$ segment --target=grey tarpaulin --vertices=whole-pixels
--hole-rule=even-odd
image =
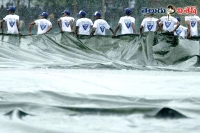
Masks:
[[[198,64],[199,48],[199,43],[198,39],[196,40],[180,39],[176,37],[169,33],[147,33],[141,36],[133,35],[124,35],[113,38],[109,36],[96,36],[92,37],[86,36],[82,36],[77,39],[73,34],[63,33],[56,33],[52,34],[28,36],[1,35],[0,48],[0,67],[12,67],[21,68],[25,67],[30,68],[45,68],[43,67],[52,68],[58,67],[65,68],[104,68],[127,69],[165,69],[165,67],[171,68],[179,70],[181,65],[181,69],[193,69],[197,70],[199,63]]]
[[[27,36],[7,35],[1,35],[0,48],[0,133],[105,133],[152,133],[156,132],[160,133],[167,132],[195,133],[200,131],[200,109],[199,105],[200,101],[200,81],[199,62],[199,38],[197,37],[190,40],[176,37],[169,33],[148,33],[141,35],[123,35],[112,38],[109,36],[81,36],[78,38],[72,34],[64,33],[56,33],[52,34]]]

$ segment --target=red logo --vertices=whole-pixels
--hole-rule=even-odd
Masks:
[[[187,14],[196,15],[197,14],[197,10],[196,6],[188,6],[184,8],[178,7],[177,9],[176,7],[176,12],[179,14]]]

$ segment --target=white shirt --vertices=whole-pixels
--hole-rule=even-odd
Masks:
[[[198,36],[198,21],[200,21],[200,18],[197,16],[185,16],[185,21],[190,21],[190,25],[191,33],[190,32],[191,36]]]
[[[179,36],[183,38],[186,38],[187,34],[187,28],[181,25],[180,25],[174,33],[175,36]],[[178,25],[174,25],[174,29],[176,26]]]
[[[77,26],[79,27],[79,34],[84,35],[90,35],[90,29],[92,25],[93,27],[93,21],[92,23],[91,19],[85,18],[81,18],[77,20],[76,25]]]
[[[105,31],[106,29],[110,29],[110,26],[109,25],[105,20],[101,19],[97,19],[94,23],[93,28],[96,28],[94,35],[105,35]]]
[[[121,24],[121,34],[133,34],[132,24],[135,24],[135,18],[134,18],[130,16],[123,16],[125,17],[121,17],[119,21],[119,24]]]
[[[169,31],[170,32],[174,30],[174,25],[178,23],[178,20],[175,18],[171,16],[170,15],[168,20],[168,16],[164,16],[160,18],[161,22],[163,25],[163,30],[165,31]]]
[[[148,18],[144,18],[141,24],[141,26],[145,27],[144,28],[144,32],[145,32],[154,31],[152,32],[156,31],[157,27],[157,23],[158,19],[156,18],[150,17],[146,17]]]
[[[49,20],[45,19],[39,19],[35,21],[34,21],[37,26],[38,26],[38,30],[37,34],[42,34],[46,32],[49,28],[49,26],[53,25],[52,24]]]
[[[17,21],[19,22],[19,16],[14,14],[15,15],[8,14],[10,15],[8,15],[4,18],[3,18],[7,24],[7,29],[8,29],[7,33],[14,34],[18,34]]]
[[[60,18],[62,25],[62,30],[67,32],[71,32],[72,30],[70,25],[70,21],[74,21],[74,18],[73,17],[65,16],[66,17],[62,17]]]

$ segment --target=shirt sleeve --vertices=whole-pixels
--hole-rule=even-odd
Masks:
[[[185,16],[185,21],[191,20],[190,19],[190,17],[189,16]]]
[[[4,19],[3,17],[3,20],[7,21],[7,15]]]
[[[122,24],[122,17],[121,17],[118,23],[121,24]]]
[[[173,22],[176,23],[178,23],[178,20],[175,18],[173,18]]]
[[[164,24],[163,23],[164,19],[162,16],[160,19],[160,23]]]
[[[144,28],[145,24],[145,20],[144,18],[141,24],[141,26],[143,26]]]
[[[34,21],[36,25],[39,25],[40,21],[41,20],[36,20]]]
[[[93,27],[93,28],[97,28],[97,21],[95,21]]]
[[[110,29],[110,25],[106,22],[105,23],[105,27],[106,29]]]
[[[132,18],[131,22],[135,24],[135,18]]]
[[[49,20],[48,22],[49,26],[52,25],[52,24]]]
[[[73,23],[75,19],[72,17],[72,18]]]
[[[93,26],[93,23],[90,19],[91,26]]]
[[[18,16],[16,18],[19,22],[19,16]]]
[[[195,16],[197,17],[197,21],[200,21],[200,17],[199,16]]]
[[[76,26],[79,26],[79,20],[76,21]]]

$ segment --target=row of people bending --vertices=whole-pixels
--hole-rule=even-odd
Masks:
[[[82,10],[78,13],[79,17],[80,17],[76,22],[76,27],[77,28],[73,29],[74,18],[70,16],[70,11],[66,10],[62,12],[63,16],[62,17],[58,19],[58,26],[60,30],[60,32],[75,32],[77,36],[80,35],[104,35],[106,34],[105,30],[110,30],[112,33],[114,37],[121,26],[121,34],[137,34],[135,27],[135,18],[131,16],[131,11],[128,7],[125,10],[125,16],[121,17],[115,30],[113,30],[105,20],[101,18],[101,14],[98,10],[94,14],[95,20],[94,24],[91,19],[87,18],[86,17],[86,12]],[[180,19],[179,17],[175,18],[172,16],[164,16],[159,19],[155,18],[154,18],[152,13],[147,13],[147,17],[143,19],[143,20],[140,27],[140,35],[144,32],[150,32],[148,31],[157,32],[158,30],[162,30],[174,33],[174,35],[180,36],[184,38],[189,38],[192,36],[198,36],[198,29],[197,27],[199,23],[200,25],[200,18],[197,16],[186,16],[185,19],[187,26],[187,28],[181,25],[180,24]],[[4,32],[3,23],[4,22],[8,23],[7,24],[7,29],[8,29],[7,33],[12,34],[20,34],[19,23],[19,16],[14,14],[15,12],[15,7],[11,6],[7,9],[8,11],[8,15],[4,18],[1,21],[1,25],[2,33]],[[37,34],[45,34],[49,32],[52,28],[52,23],[46,18],[48,18],[48,14],[46,12],[42,12],[44,13],[40,14],[40,19],[33,21],[35,22],[30,23],[28,30],[28,34],[31,35],[31,29],[33,25],[37,25],[38,29]]]

